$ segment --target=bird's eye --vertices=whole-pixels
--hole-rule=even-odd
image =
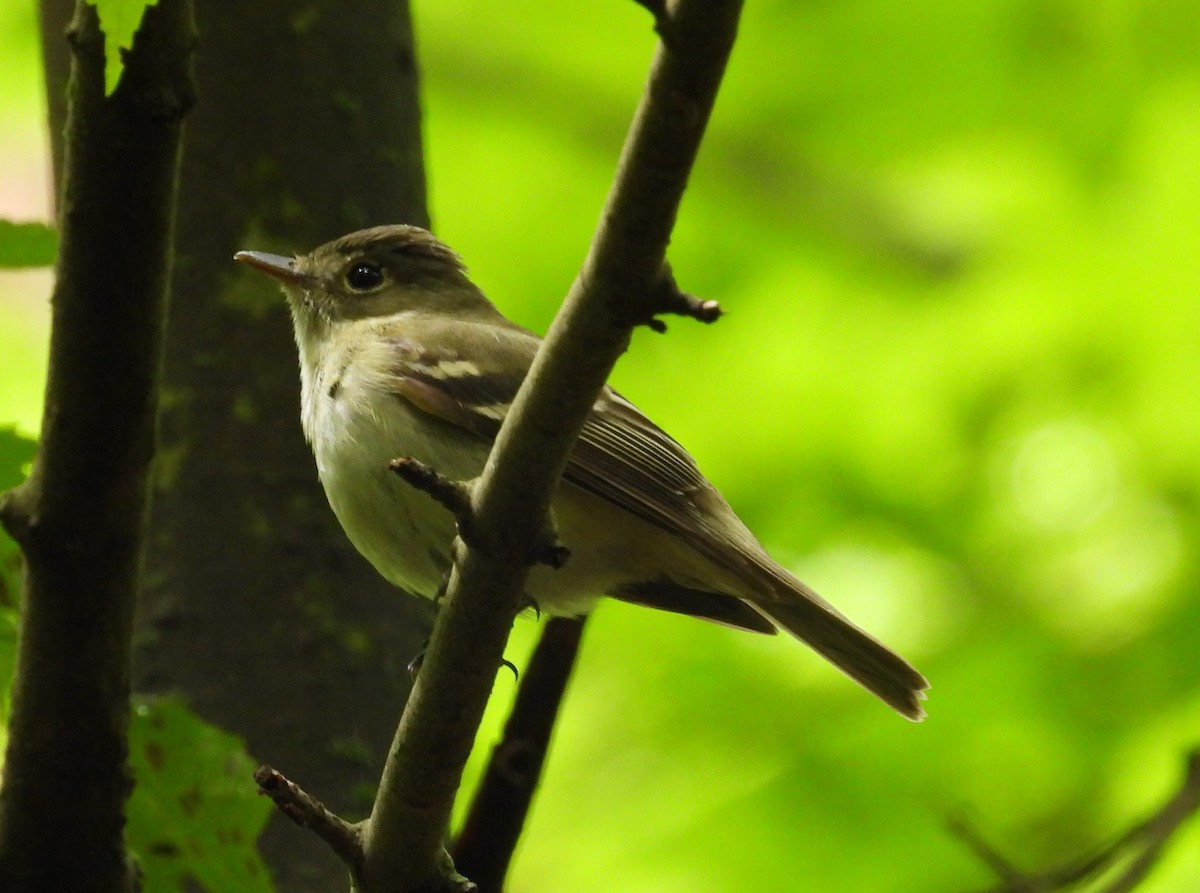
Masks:
[[[371,290],[382,284],[384,278],[381,268],[377,265],[365,262],[359,262],[350,267],[345,276],[346,283],[353,291],[366,292]]]

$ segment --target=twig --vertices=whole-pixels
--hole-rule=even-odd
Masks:
[[[667,41],[670,18],[666,0],[634,0],[637,4],[650,12],[654,18],[654,30],[662,40]]]
[[[467,544],[455,565],[422,668],[397,730],[364,839],[364,889],[415,889],[432,882],[441,871],[440,855],[453,800],[522,596],[528,557],[544,532],[550,502],[572,446],[618,356],[629,346],[632,322],[645,317],[645,302],[659,281],[670,233],[736,34],[741,0],[679,0],[670,6],[670,41],[660,46],[588,256],[515,399],[473,495],[476,526],[492,548],[482,551]]]
[[[261,765],[255,771],[253,777],[262,793],[270,798],[282,814],[301,827],[309,829],[321,837],[346,865],[353,876],[357,876],[362,860],[362,836],[360,826],[347,822],[328,810],[322,803],[268,765]]]
[[[393,459],[388,467],[411,486],[427,494],[451,513],[454,517],[460,534],[465,542],[471,540],[474,529],[474,519],[471,501],[471,484],[452,480],[430,466],[411,456]]]
[[[492,755],[452,851],[459,870],[473,879],[484,893],[500,893],[518,839],[523,828],[538,783],[565,690],[574,667],[585,625],[585,618],[551,618],[547,623],[527,668],[502,736]]]
[[[667,324],[659,319],[653,314],[668,313],[688,317],[707,324],[714,322],[724,314],[717,300],[701,300],[681,290],[677,284],[669,264],[665,263],[651,294],[650,315],[639,322],[661,334],[667,331]]]
[[[1113,883],[1104,893],[1126,893],[1131,890],[1146,877],[1177,830],[1200,809],[1200,751],[1194,750],[1187,755],[1184,780],[1176,794],[1153,815],[1130,831],[1124,840],[1114,847],[1114,851],[1123,844],[1132,849],[1140,845],[1142,849],[1125,872],[1116,878]]]
[[[424,492],[444,507],[454,516],[459,534],[465,543],[480,548],[484,545],[477,536],[472,501],[472,484],[453,480],[412,456],[396,458],[389,463],[389,468],[413,487]],[[570,557],[570,550],[558,541],[556,533],[551,523],[544,531],[529,553],[529,564],[543,564],[557,570],[562,568]]]
[[[951,818],[947,823],[948,830],[961,841],[1005,883],[1006,889],[1024,890],[1023,884],[1028,880],[1028,874],[1017,868],[1001,853],[983,838],[977,830],[963,817]]]
[[[996,872],[1004,881],[999,887],[989,888],[988,893],[1050,893],[1068,890],[1082,883],[1098,879],[1106,872],[1114,871],[1118,863],[1128,859],[1128,865],[1107,884],[1096,889],[1096,893],[1128,893],[1145,879],[1178,829],[1200,808],[1200,750],[1187,754],[1184,779],[1175,794],[1149,818],[1135,825],[1098,853],[1038,874],[1019,871],[962,820],[950,822],[950,830]]]

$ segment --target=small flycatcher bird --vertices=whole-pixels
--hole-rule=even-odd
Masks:
[[[495,437],[538,348],[541,339],[505,318],[472,281],[458,255],[422,228],[394,224],[354,232],[295,258],[242,250],[236,259],[281,281],[291,312],[300,360],[302,424],[331,507],[354,545],[388,581],[409,592],[433,598],[450,568],[455,526],[451,513],[389,471],[391,460],[411,455],[452,479],[468,480],[480,475]],[[682,447],[615,391],[603,389],[569,459],[553,508],[560,540],[571,552],[563,568],[532,567],[526,594],[549,615],[583,615],[603,595],[764,634],[787,630],[910,720],[921,720],[926,679],[912,666],[857,627],[771,558]]]

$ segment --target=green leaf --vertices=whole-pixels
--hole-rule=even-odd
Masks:
[[[0,426],[0,493],[16,485],[26,478],[26,467],[32,461],[36,451],[36,441],[19,434],[13,426]]]
[[[122,51],[130,49],[135,34],[147,8],[156,4],[157,0],[98,0],[95,4],[105,38],[106,76],[106,95],[111,94],[116,87],[123,69]]]
[[[12,269],[51,266],[55,261],[57,254],[57,232],[45,224],[32,222],[20,223],[0,219],[0,268]]]
[[[36,450],[36,442],[17,433],[13,426],[0,427],[0,494],[17,485],[26,477],[28,464],[32,461]],[[15,619],[21,562],[19,548],[0,526],[0,612],[12,611]],[[6,664],[4,655],[0,653],[0,685],[7,686],[12,673],[5,673]],[[4,648],[3,640],[7,628],[0,617],[0,651]]]
[[[200,721],[178,698],[143,700],[133,711],[130,732],[130,761],[136,785],[128,807],[127,843],[144,873],[144,889],[150,893],[190,890],[272,893],[274,886],[254,845],[271,809],[269,801],[259,796],[252,780],[253,763],[239,738]]]
[[[19,548],[0,526],[0,729],[6,727],[10,693],[15,663],[21,559]],[[11,427],[0,427],[0,493],[14,486],[26,477],[26,467],[33,458],[36,448],[36,442],[19,434]]]
[[[0,605],[0,743],[6,743],[6,733],[10,704],[10,698],[15,666],[18,619],[16,607],[6,601]]]

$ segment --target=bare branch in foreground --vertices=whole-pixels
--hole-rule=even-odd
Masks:
[[[666,39],[670,19],[666,0],[633,0],[638,4],[650,12],[654,18],[655,25],[654,29],[661,39]]]
[[[361,830],[359,826],[349,823],[332,813],[319,801],[270,766],[262,765],[255,770],[253,777],[261,793],[269,797],[281,813],[301,827],[311,830],[324,840],[346,865],[352,876],[356,875],[362,859]]]
[[[424,492],[454,515],[459,534],[463,541],[477,547],[481,545],[475,534],[476,529],[471,499],[472,483],[452,480],[430,466],[411,456],[394,459],[388,467],[414,488]],[[533,545],[529,554],[529,564],[543,564],[556,569],[561,569],[570,557],[570,550],[560,543],[551,523]]]
[[[681,290],[677,284],[669,264],[665,263],[651,295],[650,314],[642,323],[660,334],[667,331],[667,324],[653,314],[668,313],[688,317],[707,324],[714,322],[724,314],[717,300],[701,300]]]
[[[1052,893],[1082,889],[1081,884],[1095,882],[1094,893],[1130,893],[1146,878],[1179,828],[1200,809],[1200,749],[1187,754],[1184,778],[1178,790],[1150,817],[1134,826],[1098,853],[1042,873],[1027,873],[1015,867],[962,821],[951,822],[951,831],[958,837],[1002,878],[1002,885],[988,889],[987,893]]]
[[[618,173],[588,255],[499,432],[493,452],[472,496],[474,521],[489,547],[485,551],[466,544],[453,569],[425,660],[398,727],[365,836],[361,890],[414,890],[434,886],[445,871],[442,846],[454,798],[522,595],[529,557],[546,529],[551,498],[575,440],[617,358],[628,347],[634,323],[645,318],[663,267],[666,247],[737,31],[741,0],[677,0],[669,6],[669,40],[661,44],[620,161]]]
[[[471,484],[452,480],[430,466],[411,456],[396,458],[390,463],[389,468],[411,486],[425,493],[445,508],[454,516],[460,535],[465,541],[470,540],[475,525],[471,503]]]
[[[552,618],[548,621],[526,670],[500,742],[496,745],[452,851],[458,869],[476,882],[484,893],[499,893],[536,791],[561,703],[581,644],[586,618]]]
[[[268,765],[260,765],[253,775],[261,793],[269,797],[280,812],[297,825],[312,831],[323,840],[345,865],[354,883],[353,889],[358,889],[358,880],[361,874],[363,855],[363,823],[349,823],[327,809],[324,804]],[[447,854],[443,851],[437,885],[421,889],[443,893],[476,893],[478,886],[456,872]]]

